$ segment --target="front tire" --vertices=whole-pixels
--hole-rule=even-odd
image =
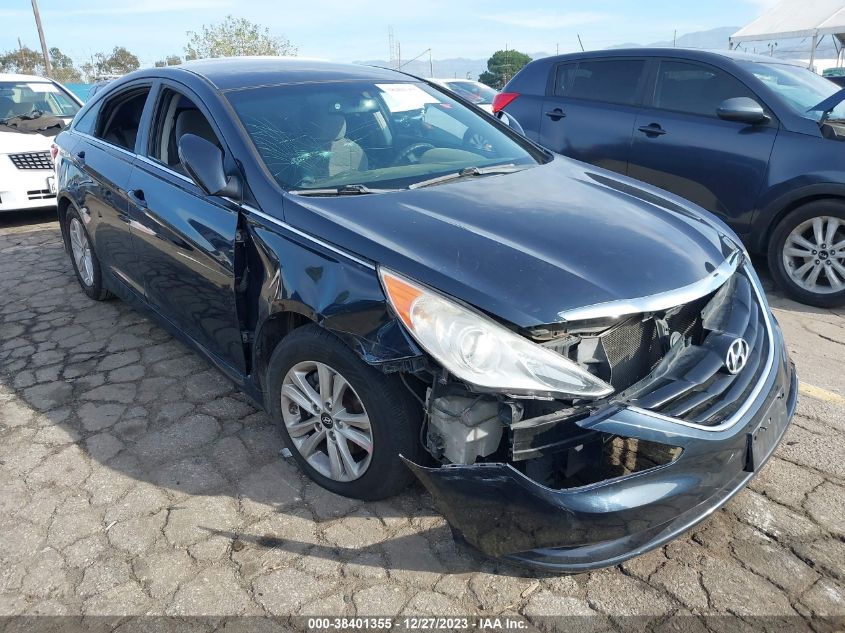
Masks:
[[[299,465],[314,481],[334,493],[363,500],[378,500],[398,494],[412,481],[413,476],[398,455],[418,462],[421,451],[419,433],[421,413],[396,375],[384,374],[363,361],[334,335],[316,325],[306,325],[295,330],[283,339],[272,354],[268,367],[265,396],[269,412],[277,422],[284,441]]]
[[[105,300],[111,297],[111,293],[105,288],[102,282],[101,266],[84,225],[81,215],[74,207],[69,207],[66,217],[66,230],[70,255],[78,283],[86,294],[92,299],[99,301]]]
[[[814,306],[828,308],[845,304],[845,203],[837,200],[820,200],[803,205],[790,213],[775,228],[769,246],[768,259],[770,270],[777,284],[792,298],[802,303]]]

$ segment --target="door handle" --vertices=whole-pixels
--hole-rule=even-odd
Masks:
[[[566,116],[566,114],[561,108],[556,108],[552,110],[545,112],[545,115],[551,119],[556,121]]]
[[[146,208],[147,204],[143,190],[139,189],[131,190],[128,193],[129,196],[136,205],[142,208]]]
[[[637,129],[648,136],[659,136],[667,133],[658,123],[652,123],[646,126],[641,126]]]

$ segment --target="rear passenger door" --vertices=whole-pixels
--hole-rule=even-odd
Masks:
[[[637,116],[645,82],[647,62],[645,58],[613,58],[576,59],[555,65],[541,116],[541,144],[558,153],[622,173],[626,173],[634,124]]]
[[[708,64],[676,59],[661,59],[657,68],[653,89],[648,96],[646,105],[637,118],[628,175],[650,183],[697,203],[720,217],[740,234],[749,230],[757,196],[767,172],[769,159],[779,126],[771,111],[769,124],[752,125],[722,120],[717,115],[717,109],[726,98],[750,97],[765,107],[765,103],[743,83],[724,70]]]
[[[81,140],[74,146],[71,158],[77,166],[88,178],[82,187],[83,204],[89,219],[88,228],[93,235],[98,258],[107,271],[143,297],[143,280],[139,278],[138,264],[131,241],[128,192],[129,179],[136,157],[136,140],[151,86],[142,83],[130,85],[104,100],[92,117],[80,121],[74,129]]]
[[[236,237],[240,210],[236,204],[220,197],[206,195],[187,174],[180,163],[177,141],[182,134],[196,134],[221,147],[231,160],[206,108],[196,96],[181,84],[163,80],[156,96],[148,133],[139,144],[139,157],[129,183],[130,213],[133,218],[133,236],[149,304],[183,332],[220,360],[241,373],[246,370],[235,291]]]

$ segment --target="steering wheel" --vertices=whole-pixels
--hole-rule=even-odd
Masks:
[[[432,143],[420,142],[412,144],[401,150],[395,159],[394,164],[398,165],[403,163],[410,164],[415,164],[419,162],[421,154],[435,147]]]
[[[42,110],[35,108],[25,115],[22,115],[21,119],[22,118],[29,120],[34,120],[42,117],[44,113]]]

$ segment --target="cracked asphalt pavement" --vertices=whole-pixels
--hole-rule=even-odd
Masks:
[[[659,628],[662,616],[676,614],[792,617],[788,628],[823,629],[819,622],[793,616],[845,616],[845,312],[808,308],[769,293],[803,383],[797,416],[776,456],[746,490],[688,534],[658,550],[615,568],[572,576],[545,575],[493,562],[453,542],[446,524],[421,486],[385,502],[365,503],[337,497],[312,484],[281,454],[282,444],[268,417],[253,407],[221,374],[146,318],[119,301],[92,302],[79,290],[51,213],[0,216],[0,615],[272,615],[519,614],[538,627],[548,629],[547,615],[591,615],[589,630],[613,629],[619,617],[645,614]],[[691,618],[688,627],[718,630],[717,620]]]

